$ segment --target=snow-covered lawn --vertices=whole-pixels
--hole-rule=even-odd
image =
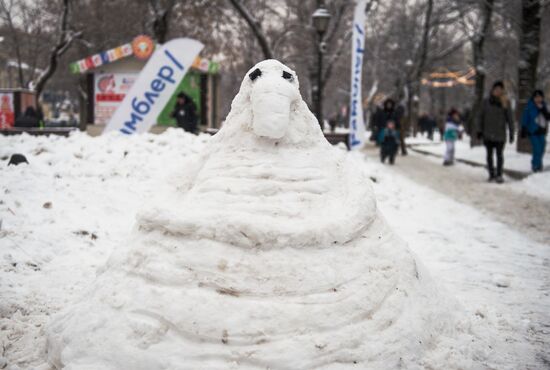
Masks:
[[[516,182],[509,185],[510,189],[514,190],[520,194],[528,194],[545,199],[550,200],[550,173],[547,169],[543,172],[529,175],[528,177],[519,182]],[[547,154],[547,158],[549,157]]]
[[[5,363],[8,369],[27,369],[44,363],[45,334],[43,328],[50,317],[79,296],[114,249],[124,241],[132,227],[137,209],[160,188],[167,175],[177,170],[185,157],[200,150],[209,136],[195,137],[172,128],[163,134],[126,137],[105,136],[94,138],[78,133],[67,139],[56,137],[0,137],[0,280],[0,344],[4,350],[0,355],[0,369]],[[409,245],[439,284],[459,299],[469,313],[488,323],[487,336],[499,338],[490,357],[498,364],[498,369],[545,369],[550,362],[550,249],[512,230],[472,208],[415,183],[379,163],[377,158],[367,158],[364,162],[373,179],[379,207],[389,223]],[[24,153],[31,164],[7,167],[6,157],[15,152]],[[457,153],[465,152],[465,148],[459,147]],[[541,177],[531,181],[546,181]]]
[[[42,362],[45,343],[43,325],[49,321],[51,314],[57,312],[82,292],[95,277],[96,269],[104,264],[114,248],[125,240],[134,223],[136,212],[164,181],[167,174],[179,169],[183,158],[200,150],[209,136],[194,137],[174,128],[162,135],[149,134],[125,138],[104,136],[93,138],[85,134],[76,133],[67,139],[60,137],[0,136],[0,221],[0,343],[9,364],[18,364],[22,370]],[[14,152],[26,154],[30,165],[8,166],[6,157]]]
[[[504,151],[504,167],[507,169],[524,173],[530,173],[531,169],[531,155],[527,153],[519,153],[516,149],[516,141],[512,144],[506,143]],[[470,138],[464,135],[464,138],[456,142],[455,154],[456,158],[473,162],[478,164],[485,165],[486,161],[486,151],[484,145],[470,147]],[[442,157],[445,151],[445,142],[439,141],[439,135],[435,135],[434,141],[429,140],[420,134],[417,138],[408,138],[406,143],[422,150]],[[550,148],[547,148],[547,153],[550,153]]]
[[[533,174],[530,170],[531,166],[531,155],[527,153],[521,153],[516,150],[516,143],[512,144],[506,144],[504,152],[504,168],[524,174],[528,176],[522,180],[505,185],[519,194],[529,194],[546,199],[550,199],[550,173],[547,166],[545,172]],[[464,138],[456,143],[456,158],[478,164],[484,166],[486,162],[486,152],[483,146],[470,147],[468,136]],[[440,141],[438,134],[434,134],[434,141],[430,141],[424,136],[420,135],[416,138],[407,138],[407,144],[426,152],[442,157],[445,151],[445,143]],[[546,162],[550,161],[550,144],[546,152]]]
[[[448,290],[472,313],[486,317],[497,330],[506,345],[495,350],[510,368],[540,369],[547,368],[550,358],[550,333],[547,328],[550,321],[550,246],[540,244],[496,221],[479,211],[423,186],[417,184],[372,160],[367,160],[367,164],[376,180],[375,187],[379,206],[391,226],[408,242],[410,247],[427,266],[433,276]],[[524,189],[520,182],[517,189]]]

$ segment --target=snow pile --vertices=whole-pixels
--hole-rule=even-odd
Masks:
[[[295,73],[276,61],[264,61],[255,66],[262,74],[253,80],[246,76],[223,129],[210,141],[200,155],[187,159],[139,216],[130,238],[115,251],[81,301],[58,315],[48,327],[48,361],[58,369],[137,369],[258,368],[284,369],[397,368],[481,368],[487,345],[478,340],[457,304],[440,292],[403,242],[390,230],[378,212],[367,174],[362,171],[362,164],[326,143],[312,114],[300,98]],[[268,94],[273,101],[260,111],[253,109],[254,95]],[[283,118],[288,110],[288,123],[264,119],[270,108]],[[283,126],[269,131],[265,123]],[[277,79],[289,85],[282,87]]]
[[[542,199],[550,200],[550,173],[548,169],[543,172],[537,173],[532,174],[520,182],[511,184],[510,187],[511,189],[523,194],[535,197],[544,198]]]
[[[0,137],[0,347],[0,365],[4,355],[8,361],[7,369],[16,369],[15,363],[23,369],[29,369],[44,357],[45,341],[43,326],[51,319],[50,315],[82,295],[82,291],[94,280],[98,266],[102,266],[113,250],[125,240],[135,221],[135,214],[145,200],[155,193],[165,180],[165,173],[181,168],[182,159],[200,151],[210,136],[206,135],[198,137],[173,128],[162,135],[149,134],[132,137],[111,135],[94,138],[78,132],[67,138],[57,136],[43,137],[24,135]],[[27,157],[29,165],[7,166],[9,155],[20,153]]]

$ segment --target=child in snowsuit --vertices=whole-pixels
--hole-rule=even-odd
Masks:
[[[451,109],[448,115],[446,125],[445,123],[444,138],[446,144],[446,148],[443,165],[445,166],[449,166],[454,164],[455,151],[455,143],[459,136],[459,129],[461,120],[459,112],[455,109]]]
[[[383,164],[388,157],[389,159],[389,163],[393,165],[395,161],[395,157],[398,150],[399,144],[399,134],[395,127],[395,121],[388,121],[386,128],[383,129],[381,133],[381,143],[380,147],[381,149],[381,160]]]

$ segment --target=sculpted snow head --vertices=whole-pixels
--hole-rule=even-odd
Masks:
[[[271,140],[280,140],[294,143],[322,139],[322,133],[316,119],[310,111],[300,95],[298,78],[295,71],[276,60],[270,59],[258,63],[248,71],[243,80],[239,91],[232,104],[231,111],[224,125],[228,128],[239,129],[253,133],[256,137]]]
[[[267,61],[256,65],[248,75],[250,82],[250,93],[252,109],[252,126],[253,130],[256,135],[276,139],[282,138],[286,133],[290,119],[291,106],[297,103],[300,98],[297,79],[295,76],[295,72],[275,61]]]

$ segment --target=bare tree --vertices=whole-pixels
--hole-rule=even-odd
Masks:
[[[245,21],[247,23],[258,42],[263,53],[266,59],[273,59],[273,53],[262,28],[261,24],[249,11],[239,0],[229,0],[230,3]]]
[[[75,31],[69,28],[70,0],[63,0],[63,2],[56,44],[51,49],[48,61],[48,65],[44,71],[37,78],[34,89],[36,92],[37,96],[41,96],[43,90],[48,81],[54,74],[58,66],[58,60],[69,48],[76,38],[81,37],[82,33],[81,31]]]
[[[411,98],[417,96],[409,110],[415,115],[426,106],[433,113],[442,111],[450,100],[458,108],[469,107],[475,100],[473,95],[483,96],[484,83],[476,88],[465,85],[449,88],[423,87],[422,80],[430,77],[429,73],[436,70],[465,71],[476,68],[480,78],[503,78],[512,84],[510,91],[514,93],[516,79],[521,19],[521,0],[500,1],[494,0],[447,0],[433,1],[432,9],[428,9],[429,1],[395,0],[385,2],[371,0],[366,32],[364,78],[364,89],[374,91],[371,87],[376,86],[374,100],[378,103],[384,95],[406,102],[404,87],[409,78]],[[88,43],[77,41],[60,60],[58,69],[67,70],[67,63],[130,41],[136,34],[149,32],[158,40],[181,35],[201,40],[205,45],[201,55],[219,60],[223,71],[220,76],[221,102],[224,111],[228,110],[230,100],[238,88],[238,82],[248,68],[262,58],[276,57],[296,71],[300,77],[300,84],[305,100],[311,103],[317,77],[317,54],[318,38],[310,18],[317,2],[313,0],[232,0],[222,1],[197,0],[190,2],[172,0],[120,1],[87,0],[78,2],[80,12],[70,13],[73,29],[82,30]],[[333,16],[324,40],[327,45],[321,79],[325,100],[325,114],[330,117],[349,101],[349,68],[351,27],[354,2],[349,0],[328,0],[324,3]],[[26,50],[57,42],[57,33],[49,24],[56,24],[51,5],[39,18],[46,24],[38,38],[38,27],[22,28],[19,6],[33,3],[19,0],[0,0],[7,7],[13,1],[16,15],[13,25],[20,30],[15,36],[20,39],[20,59],[33,67],[44,68],[44,51],[36,64]],[[76,92],[75,77],[67,73],[57,73],[47,87]],[[539,73],[542,82],[550,69],[548,43],[542,43]],[[9,54],[15,61],[17,53],[12,47],[12,33],[7,33],[4,43],[11,48]],[[550,36],[542,20],[541,41]],[[28,81],[31,68],[23,70],[23,82]],[[46,4],[56,4],[62,0],[46,0]],[[411,69],[406,68],[408,58],[414,63]],[[149,19],[158,17],[157,26]],[[4,30],[8,30],[8,22],[3,21]],[[546,19],[550,19],[550,12],[546,11]],[[32,21],[34,9],[28,16]],[[430,10],[430,20],[426,16]]]
[[[321,88],[324,88],[327,82],[332,76],[332,72],[335,65],[340,59],[343,54],[344,50],[349,49],[349,44],[352,34],[351,30],[347,30],[343,38],[338,40],[340,41],[335,51],[330,57],[323,75]],[[340,7],[333,25],[332,30],[326,38],[326,42],[330,44],[334,41],[335,36],[340,29],[343,17],[347,8],[350,3],[345,1]],[[370,0],[365,7],[365,13],[368,14],[378,2],[378,0]]]
[[[428,58],[430,35],[433,28],[432,19],[434,4],[433,0],[428,0],[426,6],[422,36],[420,46],[415,54],[416,66],[413,70],[415,75],[406,77],[409,79],[412,77],[413,81],[407,84],[414,90],[408,92],[408,100],[407,104],[408,110],[408,122],[402,122],[403,129],[401,131],[401,151],[404,156],[408,153],[405,144],[405,136],[412,126],[415,137],[417,129],[416,124],[418,116],[420,90],[421,84],[421,77],[425,70],[425,68]]]
[[[462,24],[470,38],[472,50],[473,63],[476,74],[475,79],[475,85],[474,100],[472,106],[472,112],[467,123],[468,127],[468,132],[474,132],[473,128],[475,124],[483,99],[486,75],[486,64],[484,50],[485,44],[491,24],[495,2],[495,0],[480,0],[479,9],[479,15],[475,14],[472,15],[474,25],[467,24],[467,17],[463,18]],[[477,16],[480,20],[479,25],[475,25]]]
[[[171,14],[173,9],[175,5],[175,0],[167,0],[165,4],[162,4],[161,0],[149,0],[149,4],[152,11],[153,17],[152,24],[152,32],[153,36],[157,42],[163,44],[166,40],[169,30],[169,23]]]
[[[18,67],[18,80],[20,88],[26,87],[24,76],[22,55],[21,48],[21,41],[20,32],[15,24],[16,8],[13,0],[0,0],[0,17],[8,27],[11,44],[17,61]]]
[[[537,86],[537,69],[539,58],[540,43],[541,23],[541,0],[522,0],[522,16],[520,38],[520,60],[518,64],[518,108],[516,111],[519,118],[532,92]],[[517,140],[517,147],[519,151],[529,151],[529,144],[527,140]]]

